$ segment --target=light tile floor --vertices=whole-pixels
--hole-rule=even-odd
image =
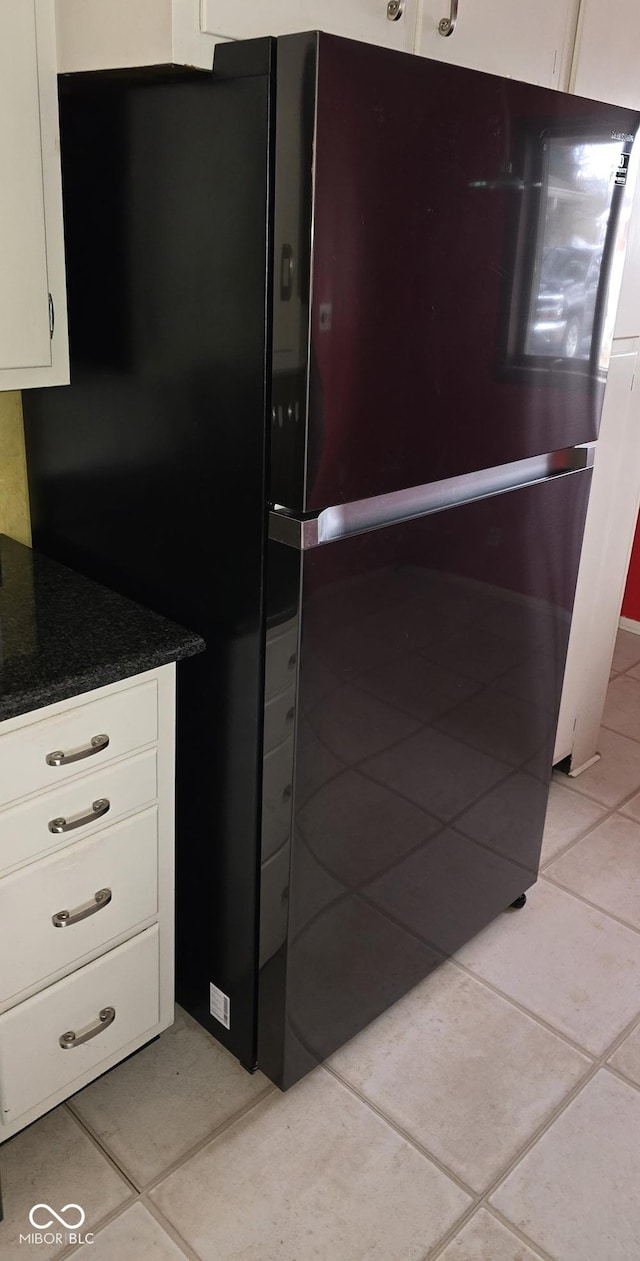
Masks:
[[[0,1228],[2,1261],[85,1254],[97,1261],[365,1261],[639,1261],[640,1246],[640,702],[640,637],[620,632],[600,745],[603,759],[576,780],[554,774],[544,842],[542,875],[524,911],[501,916],[447,964],[284,1097],[259,1074],[252,1078],[184,1013],[161,1039],[8,1142],[0,1152],[7,1218]],[[96,1242],[76,1248],[21,1243],[30,1207],[38,1201],[58,1205],[82,1203]]]

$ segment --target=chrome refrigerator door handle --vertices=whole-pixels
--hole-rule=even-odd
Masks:
[[[92,899],[71,911],[65,910],[55,913],[52,917],[52,923],[54,927],[61,928],[75,924],[95,914],[106,907],[112,899],[112,891],[108,888],[104,888],[97,891]]]
[[[453,32],[455,28],[458,16],[458,8],[459,0],[450,0],[450,16],[447,18],[442,18],[438,24],[438,31],[441,36],[446,37],[450,36]]]
[[[68,752],[57,750],[46,754],[46,765],[58,767],[82,760],[101,752],[109,746],[109,736],[104,733],[91,737],[89,744]]]
[[[301,550],[307,550],[373,529],[389,526],[437,511],[488,497],[504,491],[514,491],[551,478],[570,475],[591,467],[594,459],[594,443],[566,448],[487,469],[363,500],[325,508],[314,518],[300,518],[288,513],[284,508],[269,513],[269,536],[271,540]]]
[[[69,1031],[62,1034],[59,1039],[59,1045],[64,1049],[70,1049],[82,1045],[107,1029],[115,1019],[116,1013],[115,1008],[109,1006],[102,1009],[99,1013],[98,1020],[78,1031]]]
[[[73,815],[68,818],[64,817],[58,817],[49,821],[48,830],[54,834],[66,833],[93,822],[107,813],[110,808],[110,801],[106,799],[98,799],[92,803],[90,812]]]

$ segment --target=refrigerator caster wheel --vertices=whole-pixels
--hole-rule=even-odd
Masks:
[[[525,906],[527,901],[527,897],[525,893],[516,898],[509,906],[513,909],[520,910]]]

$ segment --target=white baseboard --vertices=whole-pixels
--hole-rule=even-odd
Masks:
[[[585,771],[600,760],[601,756],[598,752],[578,767],[575,767],[572,764],[571,768],[568,772],[568,776],[572,778],[579,776]]]
[[[633,620],[622,616],[619,619],[619,628],[640,636],[640,621]]]

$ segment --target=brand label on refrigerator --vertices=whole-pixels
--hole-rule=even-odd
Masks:
[[[629,161],[629,154],[625,153],[621,153],[619,161],[615,172],[614,179],[616,185],[625,185],[627,180]]]
[[[227,1029],[230,1029],[230,997],[212,983],[210,983],[210,1014]]]

